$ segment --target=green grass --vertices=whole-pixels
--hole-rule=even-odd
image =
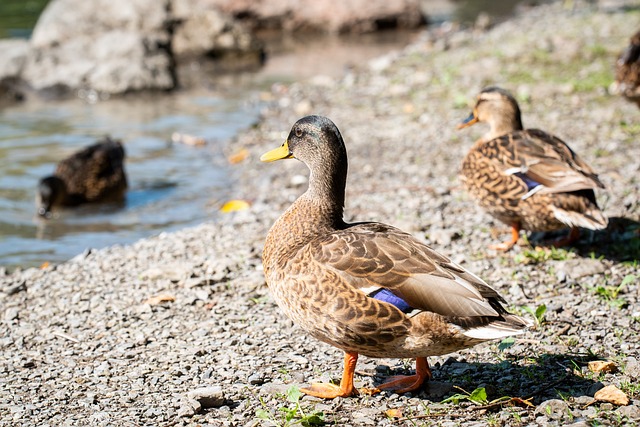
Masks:
[[[285,398],[287,403],[277,408],[279,409],[274,413],[270,410],[260,397],[260,401],[262,408],[256,410],[256,417],[263,420],[268,421],[275,426],[280,427],[303,426],[303,427],[324,425],[324,413],[319,411],[315,411],[315,407],[303,409],[299,401],[303,395],[297,386],[292,386],[287,390]]]
[[[559,261],[566,260],[575,255],[571,252],[561,248],[549,247],[550,248],[542,247],[537,247],[530,249],[525,249],[514,257],[514,262],[521,264],[540,264],[550,260]]]

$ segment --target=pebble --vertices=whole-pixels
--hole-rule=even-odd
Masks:
[[[568,404],[564,401],[559,399],[551,399],[541,403],[536,409],[535,413],[541,414],[550,419],[556,420],[560,420],[569,417],[570,411]]]
[[[18,318],[20,312],[18,308],[16,307],[11,307],[6,309],[4,315],[5,321],[10,321],[14,320]]]
[[[190,399],[196,400],[203,408],[219,407],[223,405],[225,400],[223,390],[221,386],[210,386],[208,387],[200,388],[192,390],[187,392],[186,396]]]

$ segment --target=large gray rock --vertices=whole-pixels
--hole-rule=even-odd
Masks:
[[[390,27],[405,28],[414,28],[422,24],[424,20],[421,11],[419,0],[353,0],[345,1],[323,0],[192,0],[196,3],[210,5],[233,15],[248,20],[256,29],[269,28],[290,31],[305,29],[318,30],[328,32],[368,32]]]
[[[42,14],[33,33],[30,52],[22,76],[35,90],[65,89],[91,89],[102,93],[115,94],[143,90],[168,90],[177,86],[176,63],[197,58],[223,58],[231,54],[238,56],[247,54],[259,59],[261,49],[250,32],[230,17],[212,9],[199,8],[194,0],[94,0],[90,2],[82,0],[52,0]]]
[[[189,75],[189,70],[200,70],[206,67],[206,63],[214,63],[217,70],[236,70],[249,67],[256,68],[262,64],[263,46],[243,24],[235,20],[231,16],[209,6],[193,0],[173,0],[172,7],[172,15],[174,22],[172,44],[172,49],[178,69],[178,78],[182,85],[194,76]],[[194,61],[198,63],[197,67],[192,66]]]
[[[168,1],[150,0],[96,0],[89,2],[81,0],[52,0],[40,17],[34,30],[31,42],[32,49],[23,76],[37,90],[55,87],[88,88],[103,92],[116,94],[133,90],[152,89],[171,89],[176,85],[171,70],[171,57],[167,47],[169,43],[168,20]]]

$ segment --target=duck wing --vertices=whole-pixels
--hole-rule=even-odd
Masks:
[[[504,173],[518,175],[526,182],[529,189],[542,185],[535,191],[543,193],[559,193],[598,188],[604,188],[603,184],[590,166],[585,162],[565,143],[561,139],[535,128],[511,133],[492,140],[479,149],[486,156],[499,163]]]
[[[454,263],[446,257],[438,253],[411,235],[391,226],[379,223],[358,223],[315,240],[308,248],[312,259],[335,272],[347,283],[370,296],[381,290],[385,290],[400,298],[411,308],[435,313],[449,318],[490,317],[499,317],[506,312],[500,303],[505,301],[490,287],[483,280]]]

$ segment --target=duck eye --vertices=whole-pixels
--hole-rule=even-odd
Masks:
[[[303,133],[302,129],[298,128],[297,129],[296,127],[295,132],[296,137],[300,137],[304,134]]]

